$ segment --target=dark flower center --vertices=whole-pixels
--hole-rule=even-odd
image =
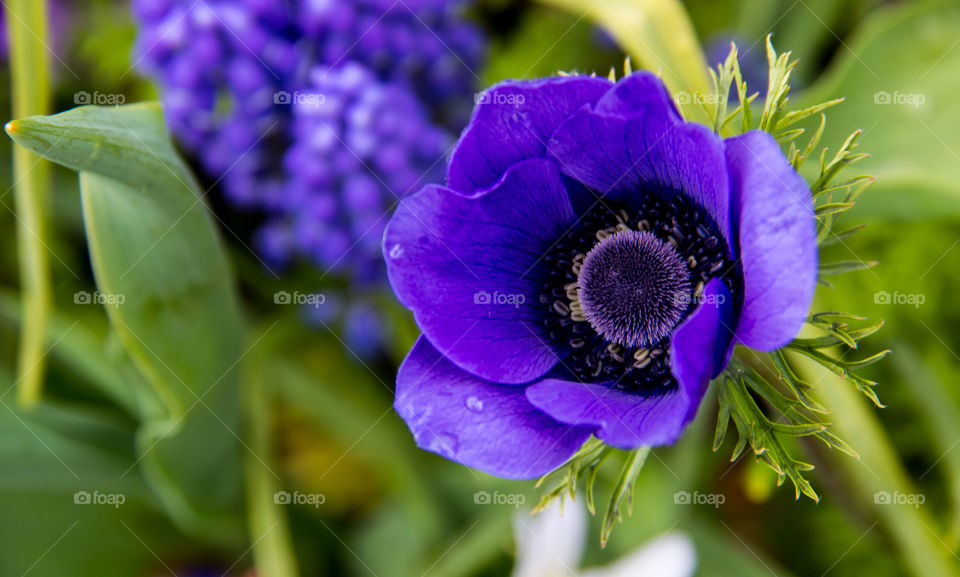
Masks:
[[[543,289],[539,299],[547,311],[544,322],[550,338],[570,351],[557,368],[563,378],[572,378],[586,382],[608,382],[623,390],[649,395],[676,385],[670,371],[669,350],[672,332],[698,305],[707,282],[714,278],[722,279],[732,294],[734,309],[738,311],[742,300],[742,271],[731,259],[725,238],[709,214],[683,194],[668,192],[644,194],[627,205],[602,198],[581,216],[576,226],[558,241],[544,260]]]
[[[583,315],[598,334],[613,343],[627,347],[651,346],[668,335],[685,314],[691,296],[690,275],[686,263],[669,242],[663,242],[650,232],[623,230],[600,241],[585,257],[578,277],[578,295]]]

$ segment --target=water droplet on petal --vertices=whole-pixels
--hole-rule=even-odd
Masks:
[[[452,458],[455,458],[458,452],[459,440],[456,435],[449,433],[439,433],[431,437],[427,450]]]
[[[391,248],[389,252],[389,256],[394,259],[399,258],[404,253],[402,246],[399,244],[394,244]]]
[[[483,410],[483,402],[475,396],[470,396],[466,401],[466,405],[468,409],[474,412],[478,413]]]

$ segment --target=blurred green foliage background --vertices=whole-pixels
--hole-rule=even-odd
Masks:
[[[48,336],[48,369],[43,400],[30,411],[19,407],[14,390],[21,317],[11,166],[3,159],[0,169],[0,347],[0,575],[63,576],[243,575],[254,566],[253,546],[292,547],[301,575],[452,576],[509,574],[513,562],[512,505],[476,505],[477,491],[524,494],[529,507],[538,497],[531,483],[501,481],[419,450],[391,406],[395,367],[417,334],[407,313],[394,306],[394,356],[371,365],[344,352],[337,334],[306,328],[289,308],[273,306],[271,295],[280,290],[315,290],[316,275],[304,270],[281,281],[267,274],[232,237],[181,241],[226,255],[229,266],[204,300],[182,311],[184,319],[227,303],[216,289],[237,282],[239,319],[249,335],[244,342],[230,310],[211,320],[198,348],[186,351],[176,335],[185,325],[121,316],[155,337],[136,359],[130,352],[132,337],[109,323],[107,310],[75,303],[77,291],[96,291],[80,203],[75,172],[54,168],[49,239],[55,308]],[[694,426],[675,447],[655,449],[636,487],[633,512],[602,551],[592,529],[586,564],[603,564],[672,527],[687,531],[696,543],[699,576],[919,576],[921,564],[898,531],[899,516],[875,501],[869,479],[893,474],[926,500],[919,508],[929,541],[950,564],[960,564],[960,399],[956,377],[960,357],[960,105],[960,5],[955,2],[882,2],[874,0],[690,0],[684,3],[701,42],[706,48],[736,41],[743,61],[764,64],[763,38],[771,32],[777,47],[798,57],[793,100],[809,104],[841,96],[847,100],[830,111],[823,143],[834,150],[855,127],[865,130],[861,148],[873,156],[856,168],[879,178],[844,222],[869,225],[850,240],[827,250],[836,258],[880,262],[876,267],[840,277],[817,293],[819,309],[855,312],[888,323],[866,352],[894,349],[893,357],[868,369],[887,408],[877,411],[861,398],[858,412],[837,411],[831,420],[865,436],[850,442],[892,447],[894,460],[877,459],[870,449],[859,462],[802,441],[792,448],[818,467],[811,477],[822,501],[795,500],[791,487],[775,488],[775,475],[746,458],[729,464],[730,445],[710,452],[717,403],[708,398]],[[624,51],[591,20],[551,2],[484,0],[473,11],[493,39],[484,81],[545,76],[560,71],[606,71],[623,66]],[[68,110],[79,90],[124,94],[128,103],[152,99],[155,90],[131,71],[130,49],[135,32],[122,1],[92,0],[72,4],[72,19],[53,59],[54,110]],[[144,448],[159,439],[141,425],[164,427],[175,421],[168,402],[145,393],[143,365],[178,374],[230,374],[209,400],[211,414],[241,402],[248,410],[228,423],[198,422],[192,436],[145,457]],[[277,490],[324,495],[324,504],[258,508],[258,499]],[[726,495],[721,507],[674,504],[679,490]],[[74,497],[80,492],[124,495],[120,506],[77,504]],[[166,269],[125,289],[184,273],[171,244]],[[188,408],[199,385],[189,378],[169,390]],[[923,104],[881,104],[878,93],[923,95]],[[10,119],[10,72],[0,68],[0,107]],[[117,221],[133,228],[150,226],[135,204]],[[880,293],[924,296],[920,305],[884,303]],[[619,468],[610,462],[600,477],[600,495],[607,495]],[[154,186],[173,196],[179,186],[160,173]],[[197,213],[199,236],[217,229],[216,223]],[[11,158],[13,144],[2,139],[0,159]],[[149,111],[129,121],[152,123]],[[187,497],[171,494],[185,487],[195,492]],[[201,405],[184,422],[207,413]],[[844,386],[828,379],[821,387]]]

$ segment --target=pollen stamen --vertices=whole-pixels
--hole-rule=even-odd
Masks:
[[[688,308],[675,295],[690,295],[689,272],[677,252],[677,242],[671,237],[666,245],[651,233],[630,231],[619,232],[602,240],[587,254],[578,279],[580,309],[596,332],[613,343],[628,347],[643,346],[655,343],[669,334]]]

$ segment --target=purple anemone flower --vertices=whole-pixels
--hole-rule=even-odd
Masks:
[[[386,229],[383,245],[390,282],[400,301],[412,311],[423,333],[399,370],[395,406],[422,447],[459,462],[505,478],[532,478],[561,466],[591,434],[613,447],[630,448],[674,443],[694,416],[711,380],[725,368],[735,343],[768,352],[786,344],[799,332],[813,299],[817,270],[816,226],[809,187],[791,166],[772,137],[756,130],[724,140],[704,126],[683,121],[661,80],[642,71],[615,83],[585,76],[502,83],[490,89],[480,101],[449,162],[447,186],[429,186],[404,199]]]

